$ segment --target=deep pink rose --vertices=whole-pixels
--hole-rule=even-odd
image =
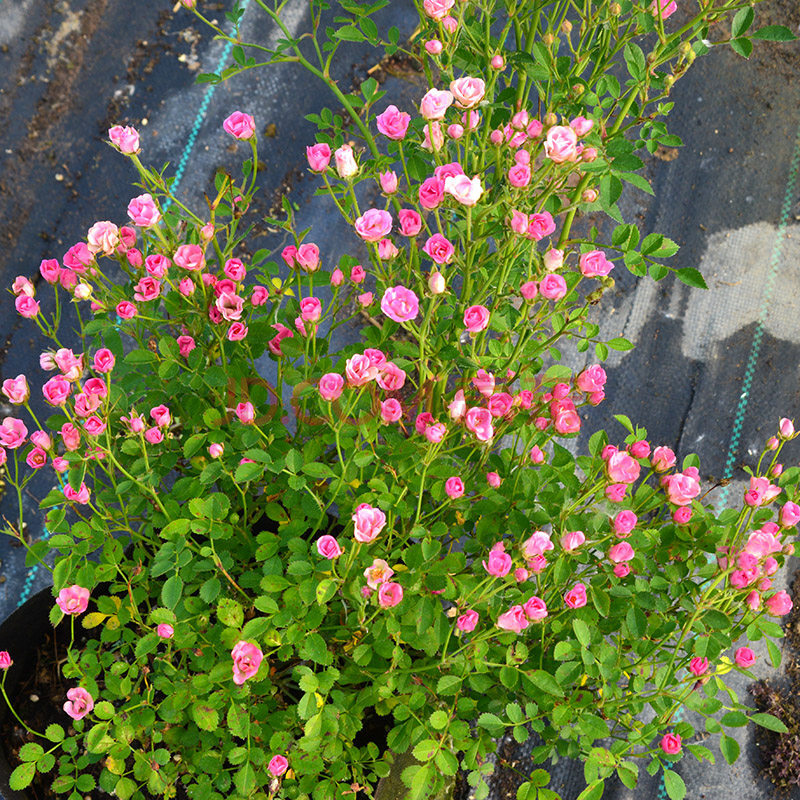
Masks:
[[[492,439],[494,432],[491,413],[485,408],[474,407],[467,410],[465,417],[465,421],[467,429],[476,436],[479,441],[488,441]]]
[[[253,137],[255,133],[255,125],[254,118],[250,115],[237,110],[224,120],[223,125],[223,130],[235,138],[242,140],[247,140]]]
[[[694,498],[700,493],[700,485],[696,478],[685,473],[676,473],[665,478],[665,488],[670,502],[676,505],[683,506],[689,505]]]
[[[239,641],[230,653],[233,660],[233,680],[235,684],[241,685],[247,680],[256,675],[263,659],[263,653],[257,645],[243,641]]]
[[[405,138],[411,119],[410,114],[404,112],[400,112],[395,105],[389,105],[384,112],[376,117],[377,126],[380,133],[393,140],[401,140]]]
[[[469,609],[458,617],[456,621],[456,626],[459,631],[464,632],[472,632],[475,628],[479,620],[479,616],[478,612],[472,609]]]
[[[367,543],[374,541],[386,525],[386,514],[378,508],[373,507],[365,503],[361,503],[356,509],[352,517],[355,526],[354,537],[358,542]]]
[[[275,755],[270,759],[268,766],[268,770],[274,777],[278,777],[284,774],[288,768],[288,760],[282,755]]]
[[[660,747],[665,754],[672,755],[678,754],[681,750],[682,738],[677,734],[672,734],[670,733],[663,736],[660,742]]]
[[[400,225],[400,232],[403,236],[410,237],[416,236],[421,231],[422,223],[420,216],[416,211],[409,209],[401,209],[398,213],[398,217]]]
[[[396,322],[404,322],[413,320],[417,317],[419,310],[419,301],[416,295],[413,291],[402,286],[395,286],[387,289],[384,294],[381,301],[381,308],[384,314]]]
[[[488,561],[481,562],[488,574],[498,577],[502,577],[506,575],[511,571],[512,565],[512,560],[510,555],[500,548],[494,548],[489,552]]]
[[[111,142],[124,154],[133,154],[139,152],[139,136],[137,131],[132,127],[115,125],[108,130],[108,135]]]
[[[467,331],[471,333],[477,333],[486,329],[489,325],[490,313],[488,309],[481,305],[474,305],[467,308],[464,313],[464,325]]]
[[[617,451],[606,461],[606,467],[609,479],[615,483],[623,483],[630,484],[636,481],[639,477],[641,468],[639,462],[626,452],[622,451]]]
[[[329,167],[331,156],[331,151],[329,145],[325,143],[320,143],[306,148],[307,159],[311,170],[315,172],[323,172]]]
[[[563,596],[566,604],[569,608],[576,609],[585,606],[587,601],[586,588],[583,583],[578,583]]]
[[[90,594],[89,589],[77,585],[73,585],[61,589],[56,599],[56,603],[63,613],[70,615],[77,615],[84,612],[88,606],[88,602]]]
[[[736,665],[744,669],[748,669],[756,662],[756,656],[752,649],[748,647],[741,647],[736,650],[734,658]]]
[[[389,608],[397,605],[403,600],[403,590],[401,584],[389,581],[381,583],[378,592],[378,597],[379,605],[384,608]]]
[[[17,419],[13,417],[6,417],[0,424],[0,445],[9,449],[16,449],[24,444],[28,431],[22,420]]]

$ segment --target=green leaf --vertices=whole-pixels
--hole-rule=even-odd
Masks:
[[[546,671],[537,669],[528,675],[531,681],[540,689],[548,694],[560,697],[564,696],[563,691],[553,676]]]
[[[239,793],[247,798],[256,788],[256,775],[253,766],[248,762],[241,767],[237,772],[234,778],[234,782]]]
[[[217,608],[217,617],[221,623],[227,627],[236,628],[241,628],[244,621],[244,612],[242,606],[236,601],[230,598],[220,598]]]
[[[752,52],[752,42],[746,38],[737,38],[730,41],[731,48],[739,55],[747,60]]]
[[[246,708],[233,703],[230,707],[227,713],[227,726],[233,735],[245,739],[249,734],[249,713]]]
[[[615,337],[607,342],[607,345],[612,349],[623,352],[631,350],[635,347],[630,341],[623,337]]]
[[[36,768],[35,762],[26,762],[16,767],[9,777],[9,787],[15,791],[19,791],[30,785],[35,774]]]
[[[73,788],[75,781],[74,776],[68,775],[63,775],[56,778],[51,785],[52,791],[56,793],[64,793],[69,791]],[[127,798],[123,798],[122,800],[127,800]]]
[[[192,716],[195,722],[201,730],[212,731],[216,730],[219,725],[219,714],[217,710],[207,705],[200,703],[196,703],[192,708]]]
[[[797,39],[790,29],[784,26],[778,25],[769,25],[758,30],[751,34],[752,39],[771,41],[793,41]]]
[[[45,735],[48,740],[56,743],[62,741],[65,737],[63,726],[53,723],[48,725],[45,731]]]
[[[413,756],[418,760],[424,762],[432,760],[440,746],[438,742],[432,739],[427,739],[418,743],[413,750]]]
[[[302,466],[302,472],[313,478],[318,479],[333,478],[335,474],[331,467],[324,463],[318,462],[310,462]]]
[[[22,745],[19,751],[19,758],[23,761],[36,761],[41,757],[44,752],[42,746],[37,743],[30,742]]]
[[[587,624],[583,621],[579,619],[574,619],[572,625],[573,629],[578,640],[584,648],[588,648],[591,644],[591,633]]]
[[[723,725],[730,727],[739,727],[746,726],[748,721],[747,715],[740,711],[729,711],[720,720]]]
[[[759,712],[751,714],[750,719],[758,725],[762,727],[778,733],[788,733],[788,728],[780,719],[773,715]]]
[[[624,57],[630,74],[634,79],[638,81],[643,79],[645,75],[646,64],[645,57],[641,49],[635,44],[629,42],[624,49]]]
[[[506,726],[502,720],[497,715],[490,713],[481,713],[477,721],[478,726],[487,730],[492,737],[497,738],[502,735],[505,730]]]
[[[183,587],[183,580],[177,575],[171,575],[165,582],[162,588],[161,595],[161,602],[169,609],[173,610],[177,605],[182,595]]]
[[[673,770],[665,770],[664,775],[664,784],[667,794],[671,800],[683,800],[686,795],[686,786],[683,780],[679,774]]]
[[[438,679],[436,690],[437,694],[442,696],[455,695],[461,686],[462,680],[460,677],[453,675],[444,675]]]
[[[449,724],[449,715],[443,710],[439,709],[432,713],[429,720],[431,725],[438,730],[444,729]]]
[[[708,289],[708,287],[701,273],[695,268],[688,267],[674,271],[679,280],[687,285],[697,288]]]
[[[316,586],[316,600],[319,605],[323,605],[335,595],[337,588],[337,584],[335,580],[331,579],[324,579]]]
[[[770,639],[765,639],[769,657],[773,667],[778,668],[780,665],[782,656],[781,651]]]
[[[723,733],[721,736],[719,744],[721,752],[728,764],[733,764],[738,758],[740,751],[740,747],[737,741],[733,738]]]
[[[364,35],[359,29],[352,25],[347,25],[334,32],[334,37],[345,41],[358,42],[365,41],[366,37]]]
[[[748,6],[739,10],[734,17],[731,30],[731,37],[735,39],[741,37],[751,26],[754,19],[754,11],[752,7]]]
[[[578,795],[577,800],[599,800],[602,798],[604,791],[604,779],[600,779],[593,781]]]

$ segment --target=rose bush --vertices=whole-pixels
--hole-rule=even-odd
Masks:
[[[634,787],[639,768],[666,769],[685,749],[700,759],[711,754],[674,715],[683,703],[703,715],[729,761],[737,754],[722,726],[746,723],[749,711],[723,683],[727,671],[752,667],[755,654],[738,640],[766,640],[771,660],[780,662],[778,618],[792,607],[772,577],[793,548],[800,468],[780,468],[781,449],[796,433],[786,418],[766,446],[739,507],[716,513],[705,497],[697,459],[648,442],[646,432],[618,414],[624,433],[595,432],[577,457],[566,445],[581,432],[583,411],[604,401],[605,371],[595,362],[575,374],[560,362],[562,345],[603,358],[631,346],[624,338],[603,342],[588,315],[621,263],[638,275],[664,278],[675,243],[622,222],[617,202],[624,182],[648,189],[636,150],[676,144],[662,120],[670,88],[707,44],[710,23],[733,13],[734,49],[749,52],[752,8],[709,2],[681,28],[664,26],[669,15],[627,3],[590,4],[576,26],[558,1],[538,15],[424,0],[418,52],[430,82],[417,109],[398,110],[371,79],[346,96],[329,76],[338,42],[364,40],[398,52],[396,30],[382,43],[367,8],[343,2],[347,18],[319,44],[323,4],[312,3],[313,64],[273,9],[263,6],[286,36],[266,60],[299,62],[331,87],[353,126],[327,112],[312,116],[322,131],[306,151],[309,167],[352,231],[353,254],[332,265],[325,249],[297,232],[289,203],[286,219],[272,220],[293,238],[274,261],[267,250],[243,255],[241,221],[255,189],[258,129],[253,116],[237,110],[222,128],[251,152],[239,182],[221,173],[203,214],[186,208],[139,155],[147,147],[133,128],[112,127],[108,139],[138,168],[142,191],[128,204],[129,225],[101,220],[61,260],[44,260],[39,271],[55,297],[55,313],[44,312],[29,278],[14,280],[15,308],[54,340],[39,364],[58,373],[40,386],[53,415],[37,420],[26,375],[2,383],[5,396],[30,414],[0,422],[0,457],[13,461],[17,495],[31,478],[18,467],[55,469],[62,483],[43,500],[51,539],[31,545],[31,560],[55,551],[53,623],[65,614],[99,635],[66,655],[66,720],[35,733],[11,782],[22,789],[39,773],[54,772],[53,790],[78,800],[93,781],[122,800],[184,791],[194,800],[234,797],[339,798],[372,788],[410,752],[401,776],[412,798],[434,797],[461,768],[483,798],[495,738],[509,729],[518,741],[539,733],[536,763],[558,754],[586,760],[587,798],[597,798],[612,772]],[[91,308],[77,354],[59,340],[60,305],[66,298]],[[353,301],[377,317],[355,345],[330,353],[331,334],[348,320]],[[578,211],[601,209],[619,221],[608,243],[572,230]],[[387,723],[387,748],[357,737],[369,715]],[[253,66],[245,44],[235,39],[235,65],[213,81]],[[276,387],[259,377],[255,363],[266,356],[277,365]],[[523,796],[555,797],[536,770]],[[702,287],[696,270],[678,269],[678,278]],[[761,29],[753,38],[786,38],[785,29]],[[675,799],[686,790],[674,772],[667,787]],[[14,656],[1,653],[2,689]],[[774,716],[751,714],[758,723],[778,730]],[[620,61],[628,71],[624,88],[612,67]]]

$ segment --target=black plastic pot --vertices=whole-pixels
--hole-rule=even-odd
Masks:
[[[13,661],[6,677],[5,688],[9,698],[13,701],[20,682],[35,667],[37,650],[47,633],[52,627],[49,620],[49,613],[54,603],[51,587],[39,592],[9,615],[0,625],[0,650],[8,651]],[[15,765],[9,765],[6,749],[7,742],[0,742],[0,800],[30,800],[30,795],[25,792],[15,791],[9,788],[9,777]],[[4,700],[0,696],[0,720],[5,721],[10,714]]]

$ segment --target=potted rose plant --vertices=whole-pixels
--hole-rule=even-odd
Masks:
[[[748,720],[779,730],[775,717],[751,713],[723,683],[726,671],[751,667],[754,653],[738,640],[766,640],[777,667],[781,617],[792,605],[771,579],[793,547],[800,469],[780,469],[781,449],[796,433],[786,418],[766,445],[739,506],[716,513],[703,492],[696,457],[677,457],[620,414],[618,430],[593,434],[577,456],[566,445],[581,432],[581,410],[604,401],[605,372],[594,359],[576,374],[562,364],[558,345],[593,351],[598,362],[627,340],[602,341],[589,313],[620,266],[661,279],[675,243],[620,222],[608,243],[574,227],[578,210],[601,208],[615,218],[623,181],[644,187],[635,150],[673,141],[661,121],[670,87],[704,48],[709,23],[733,13],[734,47],[748,50],[752,8],[711,2],[675,31],[666,23],[675,5],[590,4],[576,25],[563,2],[536,16],[425,1],[420,24],[430,85],[413,114],[387,103],[374,80],[345,96],[328,70],[338,40],[379,40],[367,8],[343,3],[349,18],[319,47],[322,6],[311,5],[317,66],[288,32],[267,60],[296,60],[330,84],[368,152],[346,142],[343,120],[320,113],[320,139],[306,150],[310,169],[351,228],[355,255],[331,265],[321,247],[296,230],[290,204],[280,224],[294,239],[275,260],[267,250],[239,259],[243,216],[256,188],[256,121],[244,111],[231,114],[223,128],[250,151],[240,181],[221,174],[203,212],[182,205],[164,175],[143,164],[138,132],[115,125],[108,138],[138,169],[141,187],[128,205],[128,223],[97,221],[61,261],[44,260],[39,271],[56,296],[56,315],[44,314],[28,277],[14,280],[15,308],[55,341],[40,363],[54,374],[40,387],[54,414],[40,422],[30,405],[28,376],[6,379],[1,391],[27,412],[0,422],[0,453],[13,464],[17,492],[30,478],[18,468],[55,469],[62,483],[43,500],[51,539],[31,546],[32,560],[54,551],[52,624],[67,618],[71,634],[61,671],[70,688],[44,730],[28,729],[10,785],[22,790],[38,775],[71,800],[98,787],[124,800],[149,796],[330,798],[366,793],[394,772],[410,799],[448,793],[459,769],[482,798],[495,737],[510,729],[518,742],[538,733],[537,763],[559,754],[586,760],[586,798],[600,798],[609,775],[635,787],[639,769],[663,770],[670,797],[683,798],[686,789],[671,764],[684,754],[711,756],[674,715],[683,703],[703,715],[729,761],[738,753],[722,727]],[[91,308],[78,353],[59,340],[60,304],[66,299]],[[356,308],[371,314],[359,344],[330,353],[331,333],[351,319]],[[535,770],[521,796],[551,798],[545,771]],[[278,369],[274,387],[259,376],[255,363],[268,353]],[[387,729],[383,747],[359,734],[369,718]],[[620,54],[629,74],[624,87],[611,71]],[[16,654],[0,652],[3,687]],[[250,68],[245,44],[237,40],[237,68]],[[677,277],[702,286],[698,272],[683,268]],[[753,38],[786,38],[783,30],[761,29]]]

